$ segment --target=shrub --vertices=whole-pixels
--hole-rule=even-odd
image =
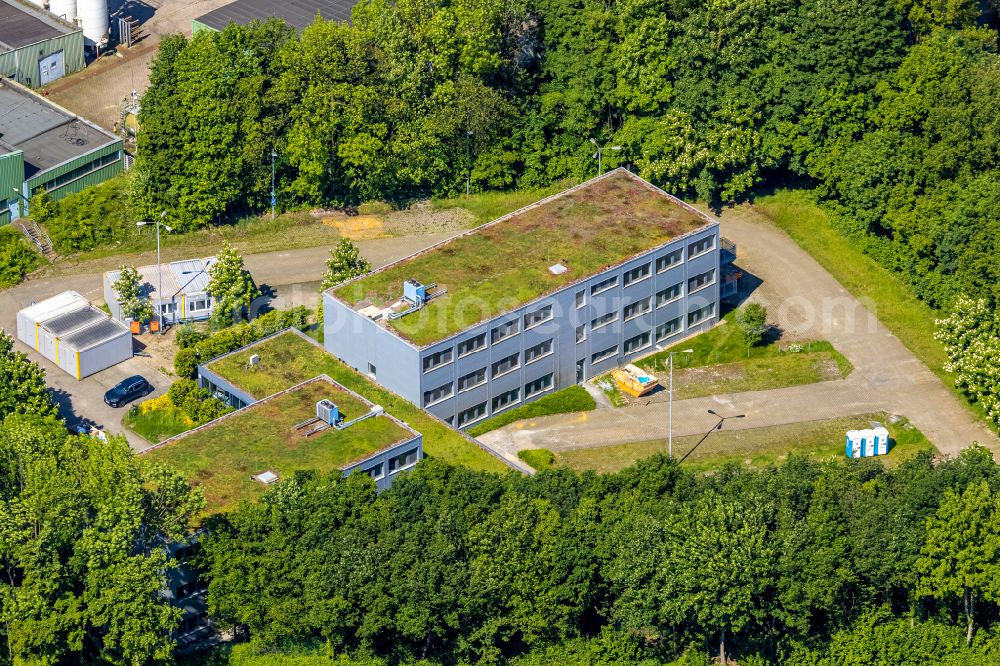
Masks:
[[[582,386],[572,386],[548,395],[538,400],[507,411],[499,415],[484,421],[468,431],[471,436],[475,437],[504,426],[521,419],[563,413],[594,410],[597,404],[587,391]]]
[[[44,223],[55,246],[62,252],[92,249],[104,243],[124,237],[135,235],[137,231],[129,214],[125,177],[113,179],[68,196],[54,203],[53,210],[47,212],[47,218]]]
[[[180,349],[175,356],[174,366],[176,374],[183,378],[194,378],[198,365],[284,329],[294,327],[301,330],[306,327],[310,310],[304,307],[298,306],[286,311],[271,311],[247,323],[243,323],[224,329],[204,338],[190,347]]]
[[[518,457],[523,461],[536,470],[541,471],[549,468],[553,466],[555,462],[555,455],[549,449],[526,449],[518,452]]]
[[[176,333],[175,342],[180,349],[186,349],[194,346],[209,336],[205,333],[200,331],[191,324],[185,324],[178,328]]]
[[[765,307],[757,303],[748,303],[745,308],[737,313],[736,322],[743,336],[745,344],[749,348],[756,346],[762,342],[767,331],[767,311]]]
[[[39,262],[40,258],[16,230],[9,228],[0,228],[0,288],[5,288],[18,284],[26,274],[36,267]]]

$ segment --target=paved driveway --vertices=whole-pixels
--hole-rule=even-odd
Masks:
[[[828,340],[855,365],[855,371],[845,380],[767,391],[722,395],[674,402],[674,435],[703,433],[715,420],[705,412],[711,407],[724,414],[747,413],[746,419],[727,422],[726,428],[751,428],[882,411],[906,416],[944,453],[954,455],[976,440],[1000,453],[1000,441],[877,318],[876,314],[852,296],[795,242],[751,207],[740,207],[722,215],[722,234],[738,243],[739,265],[764,281],[751,298],[767,306],[771,320],[794,336]],[[612,410],[604,409],[585,414],[564,415],[528,420],[482,436],[481,441],[510,455],[523,448],[543,447],[555,450],[666,438],[667,405],[659,403]]]

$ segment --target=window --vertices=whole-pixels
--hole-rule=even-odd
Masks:
[[[516,319],[500,325],[493,329],[491,333],[491,340],[493,344],[495,344],[502,340],[506,339],[515,335],[519,332],[518,321]]]
[[[413,465],[418,461],[418,449],[414,448],[404,453],[389,459],[388,464],[389,473],[392,473]]]
[[[458,427],[462,427],[471,422],[479,419],[486,415],[487,402],[483,402],[469,409],[463,411],[458,414]]]
[[[584,324],[576,327],[576,343],[580,343],[586,340],[586,325]]]
[[[376,480],[383,478],[383,464],[380,462],[373,466],[366,469],[362,469],[361,473],[365,474]]]
[[[486,344],[486,334],[484,333],[462,341],[458,345],[458,357],[462,357],[469,354],[484,348]]]
[[[615,311],[594,319],[591,323],[592,330],[597,329],[603,326],[610,324],[618,319],[619,313]]]
[[[511,371],[519,367],[519,353],[515,353],[492,364],[492,376],[495,378]]]
[[[551,305],[547,305],[534,312],[524,315],[524,326],[526,330],[551,319],[553,309]]]
[[[658,308],[676,300],[681,297],[682,283],[678,283],[661,291],[656,293],[656,307]]]
[[[616,355],[618,351],[618,346],[616,345],[596,353],[592,355],[591,359],[591,363],[594,364]]]
[[[78,179],[88,174],[96,171],[121,159],[121,154],[118,150],[109,154],[94,160],[89,163],[76,168],[53,179],[45,183],[41,187],[50,193],[54,190],[70,182]]]
[[[176,303],[171,301],[171,302],[160,303],[161,313],[165,315],[168,314],[173,314],[177,311]]]
[[[459,392],[471,389],[486,382],[487,367],[484,367],[471,373],[464,375],[458,379],[458,390]]]
[[[551,373],[525,385],[525,396],[526,398],[546,390],[552,387],[553,374]]]
[[[656,341],[658,342],[667,338],[681,331],[682,320],[681,316],[659,325],[656,329],[655,334]]]
[[[443,418],[444,422],[450,426],[454,426],[454,419],[455,419],[454,415],[450,415],[450,416]]]
[[[581,290],[576,292],[575,299],[575,305],[577,309],[586,306],[586,290]]]
[[[428,406],[441,401],[449,397],[453,394],[453,382],[448,382],[448,383],[434,389],[424,392],[424,405]]]
[[[627,271],[624,275],[624,285],[627,286],[635,282],[640,281],[650,276],[651,265],[648,263]]]
[[[624,353],[629,354],[650,346],[650,334],[648,331],[629,339],[624,342]]]
[[[368,374],[374,378],[377,374],[377,369],[375,365],[369,362],[368,365]]]
[[[448,348],[425,356],[423,360],[423,369],[425,373],[432,369],[451,362],[452,360],[452,348]]]
[[[552,353],[553,340],[551,339],[525,350],[525,364],[528,364]]]
[[[692,258],[713,249],[714,245],[714,236],[709,236],[694,242],[688,245],[688,259]]]
[[[711,303],[688,314],[688,322],[687,324],[689,328],[713,316],[715,309],[715,303]]]
[[[203,311],[209,309],[209,300],[203,298],[199,299],[193,300],[187,303],[187,309],[192,312],[199,311]]]
[[[688,294],[715,283],[715,269],[711,270],[691,278],[688,281]]]
[[[618,279],[616,275],[594,284],[591,288],[591,296],[608,290],[616,286]]]
[[[628,320],[637,317],[650,311],[650,297],[647,297],[626,306],[623,311],[623,316],[625,320]]]
[[[678,264],[683,260],[683,249],[677,249],[666,254],[660,257],[656,260],[656,272],[661,273]]]
[[[519,402],[520,396],[520,389],[515,388],[515,389],[505,392],[493,398],[492,405],[493,412],[496,412],[516,403]]]

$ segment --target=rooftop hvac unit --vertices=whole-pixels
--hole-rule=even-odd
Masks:
[[[423,304],[427,299],[427,290],[426,286],[413,279],[409,279],[404,282],[404,298],[417,305]]]
[[[278,480],[277,474],[272,471],[268,470],[253,476],[252,478],[257,481],[265,485],[270,485]]]
[[[336,425],[340,419],[338,406],[328,399],[324,399],[316,403],[316,417],[322,421],[330,425]]]
[[[249,365],[252,367],[257,366],[260,362],[260,357],[258,354],[254,354],[250,356],[249,361]]]

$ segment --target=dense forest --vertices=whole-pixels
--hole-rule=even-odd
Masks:
[[[750,198],[767,187],[808,186],[837,213],[838,224],[876,257],[908,278],[919,295],[935,306],[947,305],[958,291],[1000,295],[1000,226],[1000,77],[996,6],[974,0],[377,0],[357,5],[352,26],[318,21],[300,35],[275,22],[163,41],[142,106],[134,198],[147,215],[169,207],[190,228],[266,208],[270,199],[271,157],[274,150],[279,206],[349,205],[377,199],[398,202],[464,191],[467,178],[475,190],[533,187],[597,174],[592,137],[603,149],[603,166],[625,165],[677,194],[721,204]]]

